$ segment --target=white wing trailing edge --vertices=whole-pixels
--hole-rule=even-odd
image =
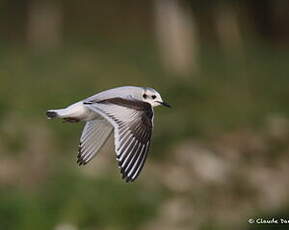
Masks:
[[[88,163],[96,154],[100,148],[104,145],[112,133],[113,131],[113,127],[110,123],[103,119],[104,120],[94,120],[86,122],[85,126],[80,139],[79,150],[77,158],[78,158],[77,163],[80,165],[84,165]]]

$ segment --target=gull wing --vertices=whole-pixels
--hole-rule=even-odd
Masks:
[[[124,179],[128,182],[134,181],[137,177],[142,169],[146,159],[149,148],[153,125],[153,113],[151,105],[145,102],[134,100],[130,100],[122,98],[111,98],[96,102],[85,102],[89,108],[106,118],[114,127],[114,134],[115,150],[119,166],[121,169],[121,173]]]
[[[104,119],[102,120],[94,120],[86,122],[85,126],[84,128],[80,139],[79,150],[77,158],[78,158],[77,163],[80,165],[84,165],[88,163],[96,154],[100,148],[104,145],[112,133],[113,131],[113,126],[108,122]]]

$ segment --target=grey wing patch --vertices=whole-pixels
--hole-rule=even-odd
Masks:
[[[152,126],[153,112],[151,106],[147,103],[139,101],[133,101],[120,98],[111,98],[103,101],[93,102],[88,105],[91,109],[100,114],[108,120],[114,126],[115,130],[114,136],[115,138],[115,149],[119,166],[121,170],[122,177],[128,182],[131,182],[135,180],[141,171],[145,162],[149,148],[153,125]]]
[[[77,157],[77,163],[80,165],[84,165],[88,163],[96,154],[101,147],[105,144],[111,134],[113,130],[113,126],[105,120],[93,120],[86,122],[86,123],[81,136],[80,140],[79,149]]]

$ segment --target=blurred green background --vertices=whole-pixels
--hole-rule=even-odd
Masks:
[[[288,229],[288,225],[265,224],[248,224],[248,218],[289,218],[289,105],[289,40],[288,19],[289,1],[280,0],[244,1],[231,0],[201,1],[154,0],[150,1],[114,0],[101,1],[51,0],[1,0],[0,5],[0,160],[0,230],[98,230],[173,230]],[[73,124],[47,120],[45,114],[47,109],[60,108],[104,90],[125,85],[147,86],[157,89],[165,100],[173,105],[173,109],[156,108],[155,125],[149,157],[141,174],[135,183],[128,184],[121,180],[113,149],[113,139],[86,167],[78,167],[76,163],[77,147],[83,124]]]

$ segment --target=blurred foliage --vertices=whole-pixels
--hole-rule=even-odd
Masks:
[[[84,2],[82,9],[76,1],[62,1],[65,18],[63,43],[56,47],[42,50],[32,49],[25,39],[25,10],[31,1],[2,1],[1,30],[3,36],[0,41],[0,189],[0,228],[5,230],[48,229],[61,230],[124,229],[159,230],[182,229],[221,230],[232,229],[271,229],[272,225],[248,225],[247,219],[263,216],[288,216],[288,193],[289,115],[288,98],[289,50],[282,21],[270,9],[271,1],[264,1],[264,12],[258,12],[257,2],[244,1],[217,1],[216,5],[208,2],[186,1],[192,5],[200,32],[198,60],[199,71],[182,75],[168,71],[163,67],[150,23],[152,19],[150,3],[142,3],[143,8],[130,1],[109,1],[98,7],[99,3]],[[142,174],[134,184],[127,184],[121,180],[114,157],[113,146],[109,145],[87,167],[79,168],[76,164],[77,145],[83,124],[72,124],[46,120],[45,113],[47,109],[60,108],[103,90],[124,85],[148,86],[157,89],[165,100],[172,104],[172,109],[156,108],[155,125],[150,153]],[[213,10],[223,4],[233,5],[242,19],[240,27],[244,38],[240,50],[227,50],[216,41],[213,26]],[[276,0],[277,9],[281,9],[284,3]],[[249,20],[255,25],[247,29]],[[266,23],[262,23],[260,15],[264,16]],[[19,15],[9,21],[10,15]],[[264,29],[268,24],[272,25],[268,30]],[[257,17],[256,22],[248,15]]]
[[[160,166],[163,160],[168,161],[172,148],[190,137],[209,140],[221,134],[245,127],[262,130],[268,116],[276,114],[287,117],[289,112],[287,104],[288,90],[288,62],[289,56],[284,54],[283,50],[273,50],[266,46],[252,48],[242,60],[227,59],[220,51],[211,47],[203,52],[201,74],[191,79],[178,79],[163,72],[159,67],[153,47],[148,43],[149,49],[144,49],[141,56],[136,56],[142,46],[132,51],[121,46],[112,48],[104,43],[90,48],[91,49],[69,45],[60,50],[42,56],[33,54],[22,48],[15,50],[9,48],[3,49],[1,61],[1,81],[4,87],[1,91],[1,141],[6,149],[6,153],[13,154],[8,158],[16,158],[16,152],[24,157],[29,157],[29,152],[24,154],[23,150],[28,148],[26,133],[35,122],[45,126],[51,134],[54,154],[48,154],[46,165],[51,168],[48,176],[27,190],[27,185],[17,185],[19,178],[9,186],[2,184],[0,200],[1,223],[4,229],[51,229],[59,223],[65,222],[72,223],[84,229],[106,228],[113,229],[132,229],[153,218],[161,202],[174,194],[169,195],[163,185],[156,186],[152,191],[141,182],[148,172],[149,166],[154,158]],[[174,109],[156,108],[155,129],[150,157],[141,177],[135,184],[125,184],[118,178],[111,180],[112,173],[97,179],[79,175],[79,168],[74,165],[73,159],[81,129],[80,125],[68,124],[55,121],[46,122],[44,113],[47,108],[61,107],[107,88],[130,84],[137,85],[146,85],[157,88],[172,105]],[[114,168],[116,164],[112,161],[109,167]],[[217,229],[213,226],[203,229]],[[161,173],[166,173],[165,168]],[[6,127],[11,122],[10,127]]]

